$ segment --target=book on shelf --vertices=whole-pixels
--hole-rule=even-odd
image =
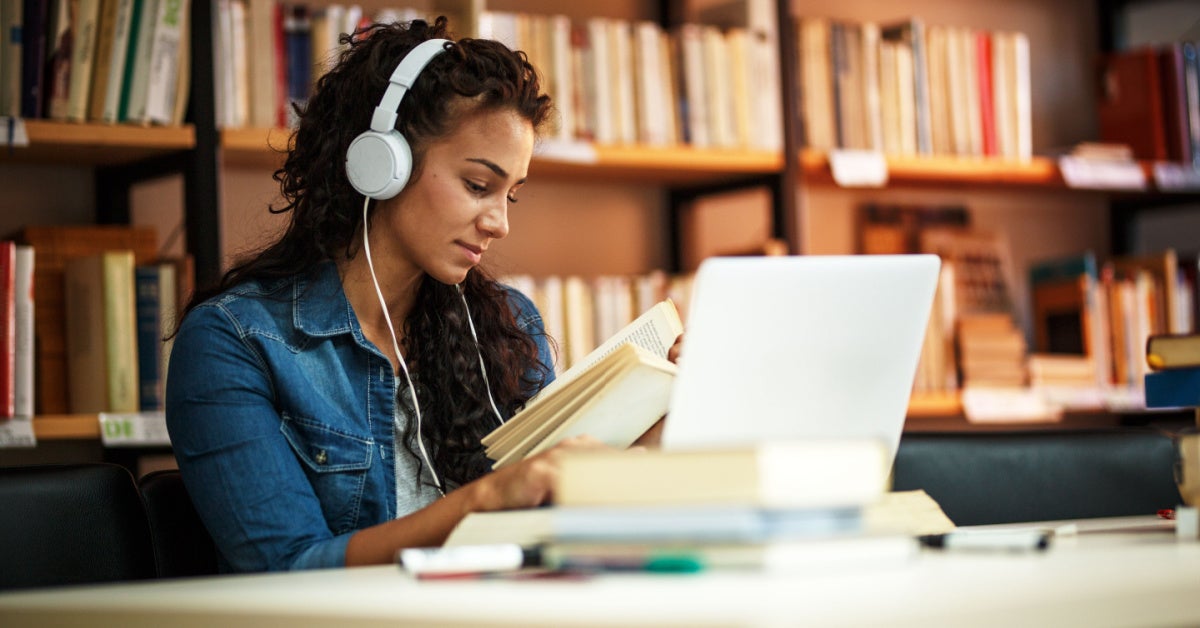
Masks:
[[[32,246],[17,245],[15,252],[14,295],[15,338],[14,343],[13,377],[14,397],[14,415],[22,417],[34,416],[35,402],[35,330],[34,277],[35,255]]]
[[[1155,334],[1148,337],[1146,345],[1146,362],[1151,369],[1157,370],[1200,367],[1200,333],[1188,333],[1186,334]]]
[[[1167,77],[1163,76],[1160,52],[1153,47],[1146,46],[1110,54],[1105,57],[1101,84],[1104,88],[1098,108],[1101,140],[1125,144],[1131,147],[1135,158],[1160,161],[1168,159],[1170,152],[1166,133],[1168,125],[1167,114],[1169,104],[1165,102]]]
[[[71,4],[73,8],[70,72],[65,114],[65,120],[81,122],[87,119],[96,55],[97,43],[100,21],[101,0],[73,0]]]
[[[498,468],[539,453],[570,437],[588,434],[614,447],[627,447],[666,413],[676,368],[665,356],[682,330],[682,323],[673,303],[666,299],[643,314],[558,378],[528,402],[522,410],[482,439],[485,451]]]
[[[92,83],[88,103],[87,116],[89,120],[113,123],[118,120],[121,86],[124,76],[125,60],[128,52],[134,0],[101,0]]]
[[[16,328],[15,305],[16,243],[5,240],[0,242],[0,418],[7,418],[15,416],[15,400],[14,389]]]
[[[115,250],[96,255],[67,261],[64,272],[67,333],[68,382],[71,413],[121,412],[138,412],[138,366],[133,252]]]
[[[37,414],[65,414],[69,412],[65,300],[64,293],[64,269],[68,260],[99,254],[107,250],[133,250],[137,264],[149,263],[156,254],[156,234],[154,228],[107,225],[61,226],[28,226],[17,232],[15,239],[19,242],[33,247],[35,260],[33,300],[37,315],[34,321],[37,342],[35,346],[35,371],[37,379],[35,406]]]
[[[157,263],[137,266],[134,271],[135,275],[139,396],[139,410],[144,411],[159,411],[164,409],[164,395],[169,354],[172,342],[169,336],[174,331],[177,303],[176,266],[170,263]]]
[[[883,444],[872,441],[813,441],[766,442],[748,446],[690,450],[615,450],[566,452],[560,459],[553,503],[563,506],[658,506],[677,505],[738,506],[766,508],[806,508],[852,506],[875,501],[886,491],[887,457]]]
[[[0,3],[0,116],[18,117],[21,113],[21,72],[22,56],[23,0],[13,0]]]

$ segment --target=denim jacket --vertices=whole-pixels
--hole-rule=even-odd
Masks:
[[[166,395],[166,417],[172,445],[191,498],[219,548],[223,571],[261,571],[344,566],[347,542],[353,532],[409,513],[397,511],[393,412],[397,412],[397,379],[387,358],[365,336],[344,292],[334,263],[326,262],[309,278],[298,277],[265,285],[254,282],[240,285],[199,305],[187,315],[174,339]],[[534,337],[541,361],[549,367],[552,359],[539,314],[527,297],[509,288],[509,301],[520,327]],[[428,492],[408,501],[422,506],[437,497]],[[402,445],[397,455],[414,455]]]

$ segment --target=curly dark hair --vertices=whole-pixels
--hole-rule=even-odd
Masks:
[[[399,105],[396,127],[407,139],[414,157],[412,180],[418,178],[428,145],[453,133],[467,116],[488,111],[514,111],[539,131],[550,114],[550,98],[541,92],[537,73],[525,56],[489,39],[452,39],[444,16],[430,24],[420,19],[405,23],[375,24],[339,38],[346,47],[334,68],[317,81],[314,93],[303,106],[294,106],[300,124],[291,136],[285,164],[272,175],[280,185],[284,204],[269,211],[292,214],[286,232],[268,247],[237,262],[214,287],[195,294],[186,311],[210,297],[246,281],[275,279],[311,273],[321,261],[355,257],[361,244],[356,235],[362,222],[361,197],[351,186],[343,166],[350,141],[370,126],[371,116],[398,61],[421,42],[437,38],[450,39],[445,52],[431,60]],[[411,367],[424,419],[421,431],[435,470],[449,489],[470,481],[490,470],[479,439],[496,426],[458,289],[426,277],[419,288],[414,308],[403,324],[405,359]],[[503,416],[509,417],[541,387],[547,374],[538,359],[536,345],[528,333],[518,328],[505,290],[477,266],[460,285],[470,305],[494,400]],[[405,443],[415,453],[416,441]]]

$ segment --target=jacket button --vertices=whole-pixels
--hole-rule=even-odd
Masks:
[[[318,451],[315,458],[317,464],[324,465],[328,462],[328,456],[325,450],[321,449],[323,450]]]

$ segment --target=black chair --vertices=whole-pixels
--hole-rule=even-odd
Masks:
[[[133,477],[125,467],[104,463],[73,464],[0,467],[0,589],[147,579],[156,576],[148,521]]]
[[[148,516],[158,578],[166,578],[209,575],[218,573],[217,553],[214,542],[193,506],[179,471],[175,470],[160,470],[148,474],[140,480],[139,486]]]
[[[1181,501],[1174,478],[1176,451],[1172,438],[1156,431],[1127,428],[1119,429],[1052,431],[928,433],[905,433],[901,439],[893,470],[894,490],[924,489],[957,525],[971,525],[1154,514],[1158,509],[1175,508]]]

